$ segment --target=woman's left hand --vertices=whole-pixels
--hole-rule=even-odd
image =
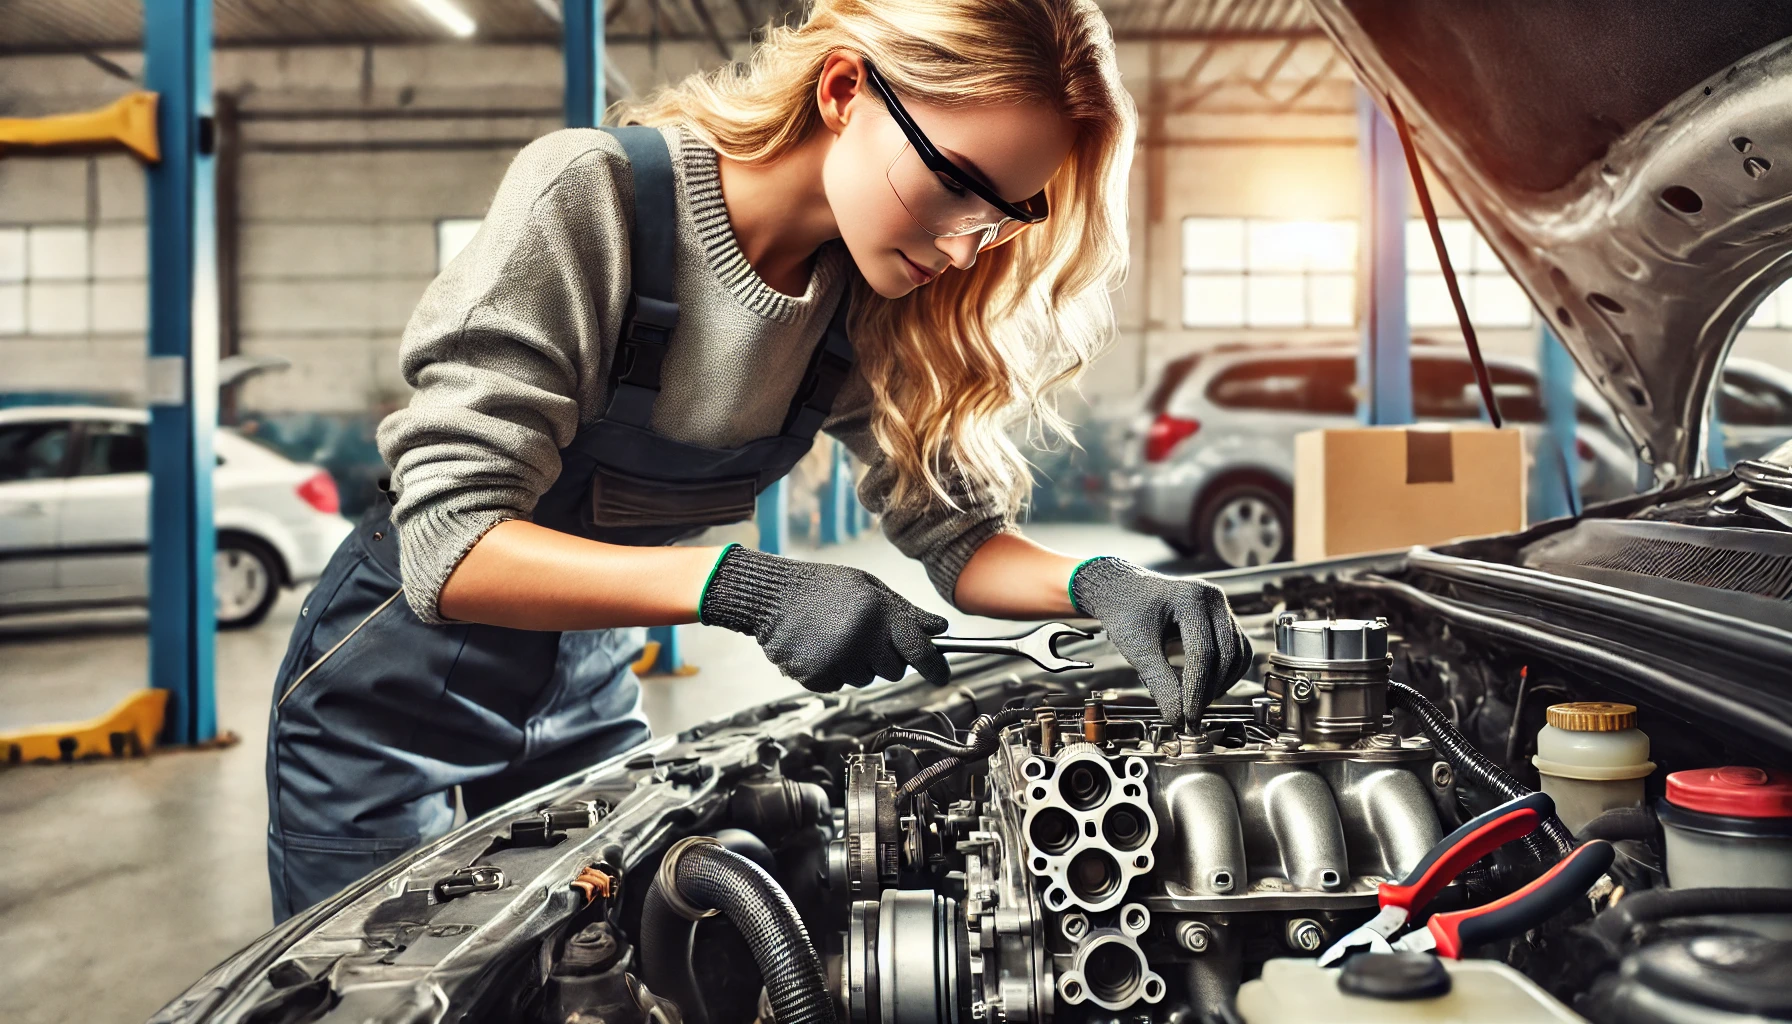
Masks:
[[[1111,642],[1138,672],[1167,720],[1180,731],[1198,720],[1205,706],[1239,679],[1252,663],[1252,646],[1232,616],[1223,590],[1202,580],[1178,578],[1154,572],[1115,556],[1083,562],[1072,574],[1069,591],[1077,610],[1101,620]],[[1179,634],[1185,653],[1185,666],[1179,680],[1163,651],[1165,641]]]

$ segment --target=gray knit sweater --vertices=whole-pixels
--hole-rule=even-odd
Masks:
[[[494,524],[527,517],[561,470],[558,452],[606,408],[610,364],[630,288],[631,177],[623,149],[607,132],[569,128],[525,146],[510,167],[476,236],[427,289],[403,334],[400,366],[415,391],[408,406],[383,420],[377,439],[399,497],[391,514],[399,532],[405,598],[425,622],[442,623],[436,607],[442,586],[465,554]],[[807,362],[855,270],[838,240],[823,246],[803,296],[782,295],[759,277],[739,249],[723,202],[716,152],[680,126],[666,126],[677,183],[678,239],[674,288],[681,307],[651,424],[658,433],[686,442],[727,449],[778,432]],[[895,472],[869,433],[870,390],[855,371],[824,427],[868,466],[859,495],[900,551],[923,562],[935,587],[951,602],[958,574],[979,545],[1010,526],[1011,516],[993,496],[954,487],[958,510],[934,499],[891,508],[887,498]]]

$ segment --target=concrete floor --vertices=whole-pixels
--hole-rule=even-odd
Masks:
[[[263,757],[270,690],[301,596],[289,592],[260,627],[219,636],[217,670],[219,722],[242,739],[226,749],[165,751],[143,760],[0,769],[0,1017],[13,1024],[142,1021],[223,958],[266,930],[270,922],[265,865],[265,795]],[[0,620],[0,728],[90,717],[144,683],[147,646],[142,611]],[[687,660],[701,669],[694,677],[647,680],[645,705],[656,732],[674,730],[772,698],[796,686],[767,663],[750,636],[692,626],[681,632]],[[1005,625],[957,615],[931,590],[921,569],[874,534],[831,549],[791,553],[866,568],[918,603],[953,618],[955,632],[1000,634]],[[1111,527],[1045,525],[1027,531],[1041,542],[1077,556],[1110,553],[1152,563],[1171,556],[1160,542]]]

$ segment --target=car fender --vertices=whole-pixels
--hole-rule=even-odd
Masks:
[[[230,505],[217,508],[214,513],[215,528],[219,533],[234,532],[245,534],[268,545],[281,559],[282,586],[289,583],[292,577],[292,567],[302,561],[300,547],[290,528],[277,517],[267,512],[249,505]]]
[[[1253,474],[1270,477],[1292,490],[1294,473],[1294,456],[1291,438],[1284,434],[1265,434],[1234,432],[1193,453],[1187,461],[1191,475],[1199,484],[1190,491],[1189,506],[1184,515],[1192,515],[1195,506],[1221,479],[1240,474]]]
[[[1285,436],[1232,431],[1213,440],[1180,448],[1155,471],[1140,492],[1140,503],[1145,515],[1165,528],[1177,529],[1183,537],[1192,537],[1194,513],[1200,501],[1216,481],[1235,474],[1248,473],[1270,477],[1292,488],[1293,452]]]

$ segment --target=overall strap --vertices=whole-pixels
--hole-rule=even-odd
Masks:
[[[781,434],[812,441],[829,414],[852,369],[855,356],[848,334],[847,324],[850,307],[851,289],[850,281],[844,288],[834,313],[819,344],[814,351],[788,411]]]
[[[631,293],[612,366],[610,396],[603,418],[645,428],[661,388],[661,369],[680,310],[673,293],[677,231],[675,183],[669,148],[659,129],[645,126],[599,127],[621,142],[631,166],[634,214],[631,241]]]

